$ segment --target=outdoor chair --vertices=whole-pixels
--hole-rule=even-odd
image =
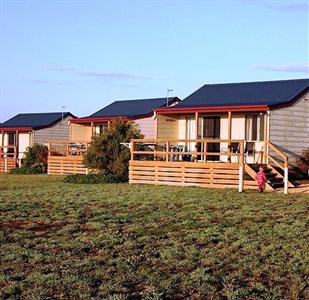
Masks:
[[[253,157],[253,164],[255,161],[255,142],[246,142],[244,154],[245,158],[245,162],[247,162],[248,157],[251,156]]]
[[[221,152],[228,154],[230,148],[230,153],[234,154],[238,154],[239,152],[239,143],[237,142],[233,142],[227,147],[221,148]],[[238,162],[238,156],[236,156],[236,162]],[[233,157],[232,155],[230,159]]]

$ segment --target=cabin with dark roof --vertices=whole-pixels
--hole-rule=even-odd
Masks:
[[[153,149],[160,147],[164,149],[163,153],[154,150],[153,161],[142,162],[135,159],[134,144],[132,147],[130,169],[130,183],[138,183],[192,185],[216,187],[223,187],[256,188],[255,176],[259,166],[263,167],[268,173],[267,189],[272,190],[284,185],[285,193],[290,184],[288,180],[288,169],[309,145],[309,79],[286,80],[216,84],[206,84],[190,95],[180,103],[172,107],[156,109],[158,124]],[[146,144],[152,141],[131,141],[135,144]],[[137,171],[144,165],[144,173]],[[153,176],[149,176],[150,172],[160,172]]]
[[[157,127],[157,120],[155,113],[156,108],[171,107],[182,101],[176,97],[170,97],[168,98],[155,98],[149,99],[127,100],[116,101],[110,104],[98,111],[86,117],[72,119],[70,122],[70,139],[63,143],[55,142],[51,142],[48,160],[48,174],[85,174],[89,172],[83,163],[83,158],[82,154],[87,150],[93,135],[102,133],[114,119],[120,119],[132,120],[137,124],[145,138],[155,138]]]
[[[68,140],[69,136],[69,121],[75,118],[75,116],[69,112],[54,112],[52,113],[22,113],[15,116],[4,122],[0,126],[0,172],[6,172],[10,169],[16,167],[16,164],[20,165],[27,147],[28,147],[36,143],[47,145],[49,141],[63,140]]]
[[[150,99],[124,100],[116,101],[110,104],[89,116],[75,119],[71,121],[71,141],[76,141],[81,140],[86,141],[90,141],[93,134],[100,134],[109,123],[113,120],[119,118],[133,120],[139,127],[145,138],[154,138],[156,134],[156,121],[154,117],[154,110],[165,107],[171,107],[182,101],[176,97],[170,97],[168,98],[154,98]]]

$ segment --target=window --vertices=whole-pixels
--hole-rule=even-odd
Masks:
[[[105,124],[99,124],[101,125],[96,125],[95,128],[95,133],[98,135],[102,134],[105,129],[106,127],[107,129],[107,125]]]
[[[189,117],[187,118],[186,119],[186,139],[195,139],[195,118]],[[187,150],[190,151],[194,151],[195,147],[195,143],[188,143],[187,146]]]
[[[263,141],[264,139],[264,117],[263,113],[258,115],[247,115],[245,121],[245,139],[248,141]]]

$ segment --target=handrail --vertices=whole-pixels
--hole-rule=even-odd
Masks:
[[[276,164],[279,167],[284,171],[284,193],[287,194],[288,192],[288,156],[286,155],[281,151],[274,145],[271,142],[267,141],[267,143],[266,143],[268,147],[267,155],[266,157]],[[280,157],[283,159],[284,163],[283,167],[282,164],[274,157],[270,155],[269,147],[273,152],[274,152]]]
[[[0,146],[0,158],[12,158],[16,159],[17,155],[16,151],[17,149],[17,147],[15,146]],[[8,152],[10,151],[7,151],[11,149],[13,149],[13,152]]]
[[[237,139],[169,139],[132,139],[130,145],[131,160],[134,160],[134,155],[137,154],[153,155],[154,161],[157,157],[157,155],[162,155],[165,159],[167,161],[175,159],[180,159],[181,156],[186,155],[191,155],[191,158],[197,161],[199,155],[201,156],[201,160],[207,161],[207,156],[227,156],[229,161],[233,157],[238,157],[237,163],[244,164],[244,140]],[[214,152],[209,151],[208,145],[214,143],[228,143],[229,145],[232,143],[239,143],[239,151],[235,152],[228,151],[224,152],[221,150]],[[182,143],[190,144],[194,143],[195,145],[194,150],[189,151],[186,149],[179,149],[179,147],[183,147]],[[152,149],[139,149],[135,150],[134,145],[138,145],[141,144],[155,147]],[[157,149],[158,146],[163,148],[161,149]],[[198,144],[200,144],[201,149],[200,150]],[[174,148],[176,143],[178,145]]]
[[[146,143],[144,144],[151,143],[159,143],[174,142],[178,142],[182,143],[185,142],[190,143],[199,142],[197,143],[204,142],[211,142],[209,143],[216,142],[222,142],[227,143],[229,142],[234,143],[232,142],[239,143],[244,142],[244,140],[238,139],[131,139],[131,142],[138,143]]]
[[[88,146],[89,146],[91,142],[89,141],[65,141],[61,140],[63,141],[50,141],[48,144],[48,156],[72,156],[70,155],[78,156],[82,155],[88,150]],[[84,147],[80,148],[76,145],[81,145]]]
[[[271,159],[274,162],[282,169],[284,170],[284,168],[288,167],[288,156],[286,155],[270,142],[268,140],[267,144],[269,148],[271,148],[276,154],[282,158],[284,162],[284,166],[281,165],[275,158],[270,155],[269,151],[267,151],[267,157]]]

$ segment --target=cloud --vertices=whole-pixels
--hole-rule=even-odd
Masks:
[[[275,10],[288,11],[296,11],[307,12],[309,7],[308,6],[308,2],[292,1],[290,3],[287,1],[286,0],[283,4],[283,1],[275,1],[257,0],[245,0],[246,2],[255,3],[266,8]]]
[[[133,74],[127,73],[108,72],[92,71],[88,71],[78,71],[76,72],[78,75],[90,77],[99,77],[104,79],[115,80],[123,80],[130,79],[128,80],[144,79],[142,80],[150,79],[150,78],[142,76],[138,76]]]
[[[109,81],[116,80],[145,80],[152,79],[149,77],[141,76],[129,73],[119,72],[100,71],[94,70],[81,70],[70,66],[62,65],[48,65],[44,67],[49,71],[69,72],[73,75],[88,77],[93,77],[100,78],[103,80]]]
[[[63,65],[47,65],[46,64],[45,69],[53,71],[66,71],[64,72],[70,71],[71,71],[71,72],[76,70],[72,67]]]
[[[267,71],[282,72],[300,73],[304,73],[308,74],[309,72],[309,65],[307,64],[298,64],[280,65],[273,65],[264,64],[260,65],[253,65],[252,67],[256,69],[267,70]]]
[[[36,84],[49,85],[69,85],[74,83],[67,81],[60,81],[48,80],[35,79],[35,80],[31,81]]]

